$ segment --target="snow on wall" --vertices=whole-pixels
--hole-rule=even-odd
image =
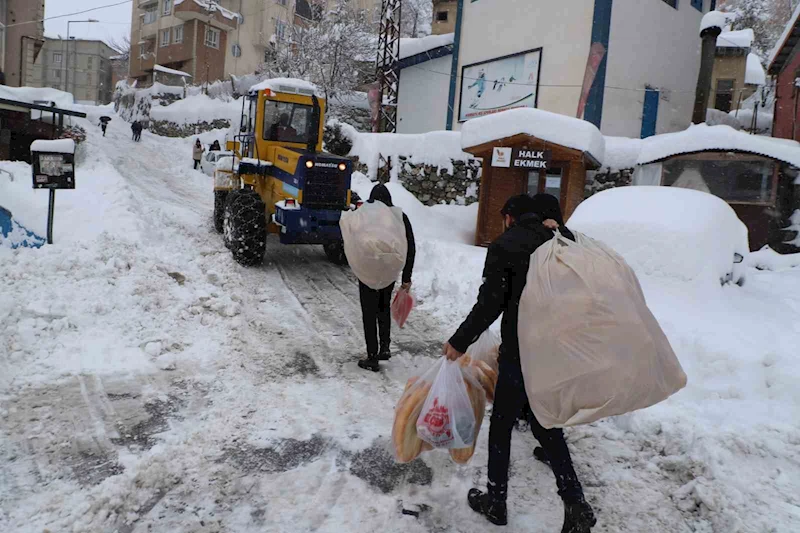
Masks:
[[[202,94],[195,96],[190,96],[185,99],[179,100],[167,106],[153,106],[150,112],[151,120],[172,122],[181,125],[203,122],[210,122],[220,119],[228,120],[232,123],[239,120],[242,110],[242,99],[228,101],[217,99],[213,99],[206,95]]]
[[[734,270],[734,253],[746,258],[749,250],[747,229],[730,206],[718,197],[692,190],[670,187],[654,187],[641,186],[616,188],[601,192],[582,202],[567,222],[569,227],[604,242],[624,257],[639,275],[659,276],[716,287]]]
[[[642,140],[622,137],[605,136],[605,155],[601,171],[617,171],[625,169],[632,169],[636,167],[639,156],[641,150]]]
[[[446,129],[447,107],[452,56],[445,56],[414,66],[408,67],[402,70],[399,87],[398,118],[397,133],[423,133]]]
[[[605,152],[605,141],[599,130],[592,124],[586,121],[537,109],[513,109],[471,120],[462,127],[461,147],[465,149],[519,134],[527,134],[552,143],[589,153],[602,164]]]
[[[745,84],[756,85],[762,86],[766,84],[766,74],[759,58],[755,53],[749,53],[747,57],[745,79]]]
[[[432,50],[436,48],[453,44],[454,40],[454,33],[447,33],[449,34],[431,35],[420,38],[400,38],[400,53],[399,58],[402,59]]]

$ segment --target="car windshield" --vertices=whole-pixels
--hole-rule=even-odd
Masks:
[[[307,143],[311,137],[312,106],[308,105],[267,100],[265,104],[263,139],[270,141],[301,143]]]

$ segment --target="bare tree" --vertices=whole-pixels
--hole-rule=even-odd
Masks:
[[[106,44],[111,48],[118,52],[120,59],[129,60],[131,51],[130,35],[125,35],[121,37],[110,37],[106,40]]]
[[[796,7],[800,4],[800,0],[728,0],[718,9],[734,14],[732,29],[737,30],[750,28],[754,30],[755,40],[752,47],[754,52],[765,60],[778,40]]]
[[[431,31],[432,13],[433,8],[432,4],[432,0],[402,0],[401,23],[401,36],[415,38],[430,35]]]
[[[273,47],[265,56],[265,61],[260,70],[268,76],[287,76],[305,79],[314,83],[324,92],[326,99],[344,96],[373,78],[374,70],[376,42],[374,27],[369,23],[367,14],[356,11],[349,6],[347,0],[337,0],[328,11],[321,10],[304,25],[295,24],[289,25],[288,35],[282,39],[272,38]]]

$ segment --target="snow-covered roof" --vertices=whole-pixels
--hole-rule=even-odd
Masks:
[[[173,69],[156,64],[153,68],[154,71],[160,72],[168,74],[191,78],[192,76],[185,72]]]
[[[4,86],[0,85],[0,98],[22,102],[33,103],[36,101],[42,101],[55,102],[56,106],[60,108],[70,109],[74,102],[74,98],[72,94],[52,88],[16,87]]]
[[[75,154],[75,141],[72,139],[44,140],[34,140],[30,147],[30,152],[44,152],[68,154]]]
[[[605,154],[602,166],[602,170],[618,171],[622,169],[631,169],[636,167],[640,152],[643,139],[607,136],[605,138]]]
[[[748,28],[741,30],[723,32],[718,36],[716,46],[719,48],[750,48],[755,38],[754,30]]]
[[[766,74],[764,70],[759,57],[753,53],[749,53],[747,57],[745,79],[745,84],[756,85],[762,86],[766,84]]]
[[[435,49],[444,46],[452,45],[454,41],[454,33],[450,33],[439,35],[432,35],[420,38],[400,38],[400,52],[399,59],[403,59]]]
[[[522,108],[507,110],[499,113],[470,120],[462,126],[462,148],[466,149],[519,134],[527,134],[548,142],[589,153],[596,161],[602,164],[605,156],[605,139],[596,126],[589,122],[580,119],[536,109]]]
[[[276,92],[287,93],[297,93],[310,95],[318,93],[317,87],[312,83],[304,80],[293,78],[271,78],[254,85],[250,89],[250,93],[269,89]]]
[[[692,125],[685,131],[674,133],[653,136],[642,141],[638,164],[643,165],[666,159],[674,156],[707,151],[725,151],[749,153],[772,158],[800,168],[800,148],[784,143],[773,142],[770,138],[740,132],[728,126],[721,125],[715,126],[709,126],[705,124]]]
[[[788,39],[796,25],[800,16],[800,4],[795,9],[782,34],[776,42],[775,46],[771,52],[768,62],[768,70],[772,71],[775,62],[778,56],[784,47]]]
[[[707,29],[716,27],[723,31],[727,24],[727,17],[725,13],[718,11],[709,11],[702,19],[700,29],[700,34]]]
[[[241,15],[235,12],[229,10],[223,7],[215,0],[191,0],[196,4],[210,12],[218,12],[227,19],[241,21]],[[186,0],[175,0],[173,5],[181,5]]]

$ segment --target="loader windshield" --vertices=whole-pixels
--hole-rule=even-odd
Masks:
[[[273,141],[299,143],[307,143],[312,135],[311,129],[313,107],[308,105],[267,100],[265,104],[263,136],[265,141]]]

